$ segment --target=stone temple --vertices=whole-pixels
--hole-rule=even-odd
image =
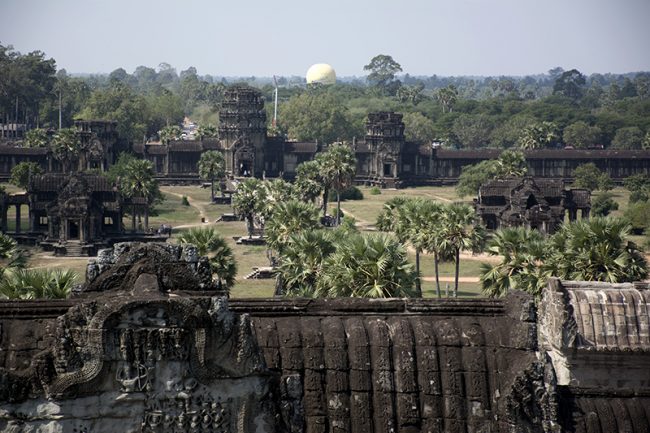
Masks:
[[[103,250],[88,267],[87,284],[71,299],[63,301],[0,301],[0,430],[7,432],[250,432],[539,432],[638,433],[650,430],[650,287],[647,283],[615,284],[550,280],[538,305],[529,295],[514,291],[502,299],[444,300],[420,299],[229,299],[211,284],[209,269],[191,246],[117,244],[112,250]]]
[[[326,147],[325,143],[295,141],[268,134],[264,98],[259,90],[243,85],[233,85],[224,92],[217,138],[198,140],[180,140],[167,143],[128,143],[117,135],[115,122],[79,120],[75,122],[82,145],[78,169],[105,169],[114,163],[119,152],[130,151],[152,162],[159,179],[166,183],[190,183],[199,181],[197,164],[202,153],[208,150],[217,150],[224,153],[228,173],[232,176],[281,177],[292,179],[299,164],[312,159]],[[496,159],[502,150],[496,149],[455,150],[434,147],[431,143],[424,144],[411,142],[406,139],[402,114],[391,112],[375,112],[368,115],[365,136],[353,138],[350,144],[357,156],[356,183],[389,187],[402,187],[416,185],[438,185],[456,182],[463,167],[489,159]],[[541,149],[524,151],[531,177],[571,181],[574,169],[579,165],[592,162],[618,182],[633,174],[650,174],[650,150]],[[48,148],[22,148],[17,140],[0,140],[0,180],[8,180],[12,167],[23,161],[37,162],[45,172],[61,172],[63,168]]]

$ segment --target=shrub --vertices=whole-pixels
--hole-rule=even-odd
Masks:
[[[634,191],[630,194],[629,198],[629,202],[630,204],[640,202],[644,202],[648,201],[649,197],[647,193],[644,191]]]
[[[613,194],[605,192],[600,194],[596,195],[592,203],[592,211],[595,216],[605,216],[609,215],[613,211],[619,209],[619,205],[613,199]]]
[[[364,198],[362,193],[360,189],[354,186],[352,186],[340,192],[340,197],[342,201],[349,200],[361,200]],[[328,198],[328,201],[333,202],[337,201],[336,190],[330,190]]]
[[[650,214],[650,202],[637,202],[630,205],[625,213],[625,217],[632,227],[632,232],[638,235],[643,234],[644,231],[647,230],[650,225],[650,218],[648,218],[648,214]]]
[[[372,195],[380,195],[381,193],[381,191],[379,187],[375,186],[371,188],[369,192]]]
[[[184,206],[190,206],[189,200],[188,200],[187,196],[182,196],[181,203]]]

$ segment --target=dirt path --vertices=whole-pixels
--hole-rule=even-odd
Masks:
[[[462,283],[476,283],[480,282],[479,277],[459,277],[459,282]],[[439,277],[439,281],[442,282],[455,282],[454,277]],[[435,276],[422,276],[421,280],[429,282],[435,282]]]
[[[454,201],[440,196],[439,196],[428,193],[424,193],[424,195],[437,199],[437,200],[449,203],[451,203]]]
[[[210,219],[205,208],[205,202],[198,201],[191,196],[187,194],[183,194],[172,191],[168,188],[162,187],[161,190],[162,192],[173,195],[180,198],[184,196],[186,197],[190,205],[198,211],[201,218],[204,219],[205,223],[200,222],[177,225],[172,228],[177,229],[199,227],[209,223]]]
[[[374,225],[363,219],[359,218],[354,214],[345,208],[341,206],[341,212],[342,210],[344,216],[347,215],[355,219],[357,223],[358,226],[363,227],[368,227]]]

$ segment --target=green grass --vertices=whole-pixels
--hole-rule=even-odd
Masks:
[[[464,283],[459,283],[458,297],[464,298],[471,297],[482,297],[480,283]],[[437,297],[436,293],[435,282],[423,282],[422,286],[423,296],[425,298],[435,298]],[[441,282],[441,296],[444,300],[446,297],[446,285],[449,284],[449,297],[453,297],[453,282]]]
[[[232,208],[227,205],[213,205],[210,199],[210,188],[202,188],[198,186],[166,186],[161,188],[167,200],[156,207],[157,215],[149,217],[152,228],[164,223],[175,227],[170,242],[176,242],[177,237],[190,226],[212,226],[226,238],[234,253],[238,266],[238,279],[231,293],[231,297],[269,297],[273,295],[275,280],[242,280],[243,276],[251,272],[253,267],[269,266],[266,246],[252,246],[236,245],[233,236],[246,236],[246,226],[244,221],[214,223],[216,219],[224,213],[232,213]],[[420,196],[442,201],[460,201],[453,187],[422,187],[397,190],[382,190],[380,195],[371,195],[369,187],[360,187],[364,195],[364,200],[342,202],[342,207],[347,214],[352,214],[359,220],[361,229],[372,229],[378,215],[386,201],[397,196]],[[82,278],[85,272],[85,260],[55,260],[45,259],[34,250],[29,263],[29,267],[70,268],[79,273]],[[479,277],[480,260],[461,259],[460,270],[460,277]],[[619,204],[619,211],[612,212],[614,216],[622,216],[628,205],[629,192],[622,188],[617,188],[612,191],[614,200]],[[473,297],[480,296],[480,282],[460,282],[459,297]],[[433,256],[424,253],[421,258],[421,273],[423,277],[434,277]],[[454,262],[442,262],[439,269],[441,278],[454,278]],[[423,281],[423,292],[425,297],[435,297],[435,283],[431,281]],[[648,236],[632,236],[631,240],[642,246],[648,240]],[[21,219],[24,230],[28,228],[27,210],[25,208]],[[181,195],[188,196],[193,206],[182,206]],[[8,220],[9,230],[13,229],[14,223],[13,212],[9,211]],[[12,193],[21,191],[14,186],[5,184],[8,192]],[[201,224],[201,214],[199,209],[209,218],[205,224]],[[442,281],[443,297],[446,284],[453,288],[453,282]],[[124,218],[124,224],[128,229],[131,224],[130,218]],[[409,258],[414,264],[414,253],[409,253]],[[331,203],[331,209],[335,208],[336,203]]]
[[[350,212],[360,223],[374,225],[378,216],[386,202],[391,199],[398,196],[418,197],[429,198],[433,200],[447,202],[463,201],[456,193],[454,187],[421,187],[402,189],[397,190],[393,189],[383,189],[379,195],[371,195],[369,187],[359,187],[364,195],[364,200],[357,200],[345,201],[340,204],[345,214]],[[333,210],[336,206],[336,202],[330,204]]]
[[[478,277],[480,271],[481,261],[461,258],[460,263],[460,268],[459,277]],[[425,254],[421,254],[420,261],[420,272],[422,276],[429,277],[434,277],[435,275],[433,255]],[[439,277],[454,277],[455,269],[455,265],[453,261],[439,262]],[[409,251],[409,260],[415,265],[415,254]]]

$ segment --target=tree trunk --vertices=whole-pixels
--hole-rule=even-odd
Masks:
[[[135,204],[133,204],[132,207],[132,217],[131,215],[132,221],[132,232],[135,232],[136,230],[136,217]]]
[[[214,202],[214,177],[212,177],[211,180],[211,201]]]
[[[341,205],[340,192],[337,188],[337,226],[339,226],[341,221]]]
[[[246,217],[247,221],[247,227],[249,238],[250,239],[252,238],[253,226],[253,218],[252,214]]]
[[[149,208],[148,204],[145,205],[144,216],[144,223],[145,231],[148,232],[149,226]]]
[[[435,273],[436,289],[437,297],[441,299],[441,293],[439,277],[439,256],[437,251],[435,251],[434,254],[434,267]]]
[[[329,188],[324,188],[323,197],[323,217],[326,217],[327,215],[327,207],[329,191]]]
[[[420,250],[416,248],[416,297],[422,297],[421,279],[420,274]]]
[[[274,296],[283,296],[284,294],[284,283],[281,272],[280,274],[279,272],[276,277],[275,287]]]
[[[460,249],[456,249],[455,254],[455,274],[453,298],[457,298],[458,287],[459,283],[459,271]]]

